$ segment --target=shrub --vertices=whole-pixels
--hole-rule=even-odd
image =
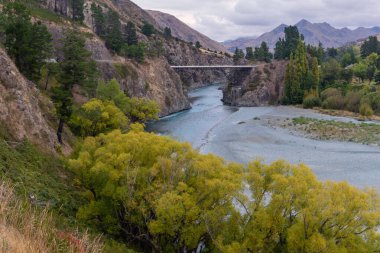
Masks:
[[[355,112],[359,112],[360,107],[360,103],[363,96],[363,92],[348,92],[345,98],[345,109],[349,111]]]
[[[339,110],[344,109],[345,105],[345,101],[343,97],[344,96],[338,95],[337,96],[333,96],[329,97],[322,103],[322,107],[325,109],[334,109]]]
[[[343,95],[342,94],[341,91],[335,88],[328,88],[321,93],[321,97],[323,101],[330,97],[339,96]]]
[[[373,116],[374,113],[370,105],[366,103],[365,103],[361,105],[360,108],[360,114],[363,116],[368,117]]]
[[[370,105],[375,114],[380,114],[380,92],[371,92],[362,97],[361,102],[361,104],[366,104]]]
[[[303,108],[309,109],[312,108],[317,107],[321,105],[321,102],[320,98],[315,96],[316,95],[309,94],[311,95],[309,95],[304,99],[303,104]]]

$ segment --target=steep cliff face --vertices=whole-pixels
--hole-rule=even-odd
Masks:
[[[97,64],[104,76],[108,80],[112,78],[116,78],[128,95],[136,97],[148,98],[154,100],[159,104],[161,111],[159,116],[165,116],[175,112],[190,108],[190,104],[186,93],[183,88],[182,83],[178,75],[170,67],[164,58],[158,58],[146,60],[144,64],[137,64],[130,61],[109,63],[107,62]]]
[[[187,90],[212,83],[221,82],[226,82],[226,73],[224,70],[214,71],[201,71],[197,70],[173,71],[169,65],[224,65],[232,64],[232,59],[222,54],[218,54],[198,49],[188,43],[175,38],[171,39],[164,39],[159,33],[154,36],[155,40],[162,41],[164,51],[164,55],[160,57],[147,59],[144,64],[138,64],[135,62],[115,55],[106,48],[103,40],[94,34],[92,22],[91,4],[95,2],[113,10],[119,13],[120,21],[124,24],[129,21],[134,22],[137,26],[137,31],[139,40],[149,44],[149,39],[141,33],[141,27],[144,22],[151,23],[159,32],[161,29],[154,19],[146,12],[129,0],[85,0],[84,7],[84,26],[79,27],[83,34],[86,34],[86,46],[92,53],[92,58],[98,62],[98,66],[103,79],[108,80],[115,77],[121,84],[122,88],[131,96],[144,97],[155,100],[161,106],[161,116],[163,116],[189,108],[189,102],[186,92]],[[59,23],[45,22],[53,36],[54,41],[55,55],[58,59],[62,56],[60,52],[64,30],[69,28],[70,24],[66,22]],[[71,9],[66,0],[42,0],[44,6],[63,15],[70,15],[70,10],[65,12],[65,8]],[[62,6],[56,9],[55,6]]]
[[[223,99],[224,103],[235,106],[257,106],[274,104],[278,104],[284,92],[284,83],[287,61],[274,61],[269,64],[258,64],[260,65],[251,71],[243,70],[236,70],[230,77],[229,84],[223,91]]]
[[[147,98],[154,100],[160,105],[161,112],[160,115],[163,116],[189,108],[190,104],[179,76],[175,71],[171,69],[166,59],[163,57],[152,59],[146,59],[144,63],[140,64],[117,56],[113,56],[105,46],[104,42],[94,34],[87,37],[86,42],[87,49],[92,52],[92,58],[97,62],[98,68],[101,73],[102,78],[107,81],[113,78],[117,79],[121,85],[121,88],[126,91],[129,96]],[[61,57],[60,49],[65,32],[66,27],[52,23],[46,23],[50,33],[53,35],[53,42],[57,59]],[[92,33],[91,29],[82,28],[82,32]]]
[[[15,65],[2,48],[0,48],[0,121],[2,126],[3,124],[16,140],[20,141],[26,138],[36,144],[52,149],[54,149],[56,142],[56,138],[55,131],[49,125],[44,111],[53,110],[53,105],[43,98],[34,84],[24,78],[20,73]],[[47,107],[49,108],[43,111],[43,107]]]

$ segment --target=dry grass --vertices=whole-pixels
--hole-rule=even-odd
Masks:
[[[87,233],[83,234],[60,231],[57,229],[50,213],[46,208],[41,211],[37,210],[30,205],[19,200],[14,194],[12,189],[5,182],[0,182],[0,253],[49,253],[53,252],[84,253],[95,253],[102,252],[103,245],[100,242],[100,238],[91,239]]]

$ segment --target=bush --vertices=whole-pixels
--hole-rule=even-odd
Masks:
[[[303,104],[303,108],[308,109],[316,107],[319,107],[321,105],[321,101],[319,97],[317,97],[314,95],[309,95],[304,99]]]
[[[329,97],[322,103],[322,107],[325,109],[333,109],[340,110],[344,109],[345,105],[345,101],[343,97],[344,96],[338,95],[336,96]]]
[[[323,101],[330,97],[339,96],[343,95],[342,94],[341,91],[335,88],[327,88],[326,90],[322,91],[321,96],[321,98]]]
[[[356,112],[356,113],[359,112],[360,107],[360,103],[363,96],[363,92],[350,92],[346,95],[345,100],[345,109],[349,111]]]
[[[374,113],[370,105],[366,103],[364,105],[363,103],[360,107],[360,114],[363,116],[368,117],[373,116]]]
[[[370,105],[375,114],[380,114],[380,92],[371,92],[362,97],[361,102],[361,104],[366,104]]]

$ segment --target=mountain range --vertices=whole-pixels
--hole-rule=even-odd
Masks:
[[[304,35],[306,44],[318,45],[320,41],[325,48],[332,47],[339,47],[351,42],[366,38],[372,35],[376,35],[380,33],[380,27],[376,27],[368,28],[360,27],[353,30],[348,28],[344,28],[338,29],[325,22],[323,23],[312,23],[304,19],[295,24],[299,29],[300,33]],[[230,51],[232,51],[236,48],[242,48],[259,46],[264,40],[268,44],[269,48],[273,50],[277,41],[280,37],[284,37],[284,29],[289,25],[281,24],[272,31],[265,33],[258,37],[244,37],[223,42],[224,46]]]
[[[219,52],[224,52],[228,50],[220,43],[211,39],[205,35],[188,26],[188,25],[184,23],[174,16],[169,14],[158,11],[148,10],[146,11],[154,18],[156,22],[162,30],[166,27],[170,28],[173,36],[185,41],[196,43],[198,40],[202,46],[202,47],[210,49]]]

